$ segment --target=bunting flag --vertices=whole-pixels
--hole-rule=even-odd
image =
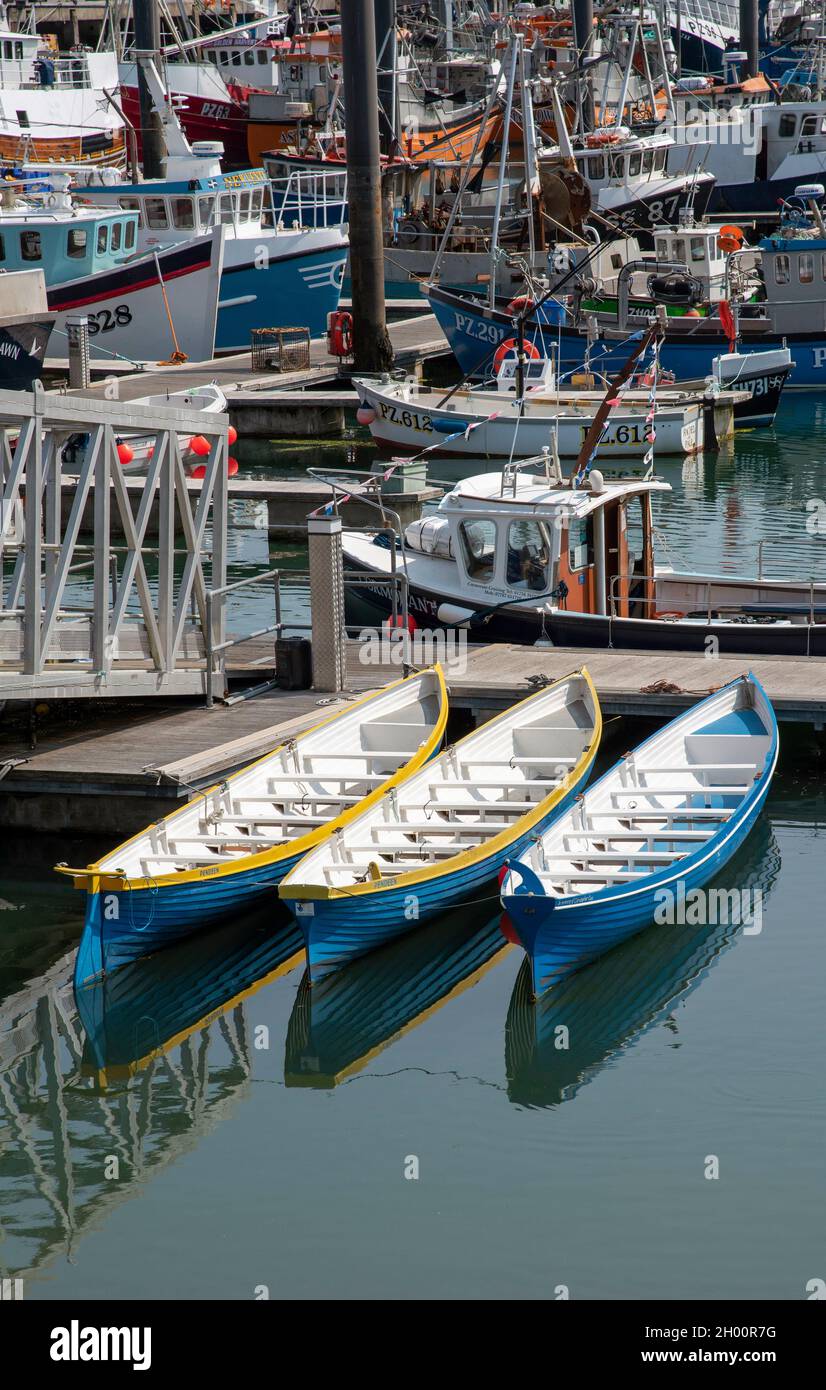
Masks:
[[[327,516],[334,514],[336,509],[336,500],[334,497],[330,502],[321,506],[313,511],[308,515],[312,518]],[[338,504],[341,505],[351,500],[352,494],[343,494],[338,500]]]

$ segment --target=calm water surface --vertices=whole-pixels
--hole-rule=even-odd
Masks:
[[[824,1269],[823,1153],[826,1149],[824,1058],[826,745],[808,732],[784,729],[782,762],[764,817],[725,880],[763,891],[762,931],[750,935],[733,926],[653,928],[553,992],[538,1009],[527,1001],[520,953],[501,936],[495,900],[476,903],[360,963],[310,995],[303,985],[295,925],[266,911],[113,977],[106,994],[91,991],[79,1010],[67,985],[65,956],[80,934],[80,900],[47,870],[54,859],[93,858],[102,845],[4,842],[0,866],[0,1272],[26,1277],[26,1297],[252,1298],[260,1285],[274,1297],[552,1298],[566,1285],[572,1298],[799,1298]],[[754,569],[759,539],[798,543],[799,572],[808,573],[822,543],[806,535],[806,501],[826,495],[826,433],[822,405],[790,399],[775,435],[746,435],[730,459],[662,466],[675,492],[659,506],[658,524],[672,548],[698,568]],[[280,557],[304,564],[296,548],[271,546],[253,524],[235,543],[238,573]],[[719,1180],[703,1176],[709,1155],[719,1158]],[[570,1031],[567,1051],[556,1046],[560,1024]],[[419,1180],[404,1177],[415,1157]]]

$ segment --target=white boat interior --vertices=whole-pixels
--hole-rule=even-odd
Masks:
[[[101,873],[132,878],[152,878],[240,860],[296,841],[329,822],[383,785],[398,769],[411,760],[431,736],[444,711],[444,688],[439,670],[434,667],[382,690],[319,726],[287,742],[111,852],[97,866]]]
[[[290,896],[300,896],[300,885],[319,884],[332,889],[399,876],[428,865],[450,866],[449,861],[465,851],[486,846],[503,835],[510,841],[520,833],[520,823],[564,783],[594,740],[599,718],[592,688],[584,675],[577,673],[516,705],[455,744],[313,849],[289,875]]]
[[[714,701],[702,703],[644,743],[589,789],[523,856],[538,877],[547,895],[560,898],[597,892],[611,886],[636,882],[664,869],[673,868],[719,834],[761,777],[771,776],[766,761],[772,746],[773,719],[761,690],[748,679],[721,690]]]

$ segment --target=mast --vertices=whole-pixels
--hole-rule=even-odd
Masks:
[[[161,117],[154,105],[149,85],[144,73],[141,56],[157,59],[160,46],[160,30],[157,0],[134,0],[133,10],[134,16],[135,51],[140,107],[140,125],[142,141],[142,158],[144,179],[165,178],[166,166],[166,151],[163,136]]]

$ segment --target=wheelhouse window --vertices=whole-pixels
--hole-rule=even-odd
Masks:
[[[109,229],[107,224],[103,223],[98,228],[96,245],[97,253],[101,255],[105,254],[108,250],[109,238]]]
[[[493,580],[495,569],[496,535],[496,527],[493,521],[481,518],[476,520],[461,522],[459,530],[462,552],[466,571],[469,577],[478,583],[488,583]]]
[[[110,249],[113,253],[119,251],[121,247],[123,223],[117,222],[112,224],[111,229]]]
[[[703,262],[705,258],[705,242],[703,238],[691,238],[690,242],[691,254],[691,260],[694,262]]]
[[[549,588],[550,547],[546,530],[542,524],[533,520],[512,522],[508,528],[506,577],[508,586],[522,588],[536,592],[544,592]]]
[[[152,229],[166,229],[169,225],[165,200],[161,198],[146,198],[144,206],[147,226]]]
[[[790,275],[790,265],[789,256],[785,254],[777,254],[774,258],[774,276],[776,284],[781,285],[789,283]]]
[[[780,118],[778,132],[780,138],[789,138],[794,136],[797,128],[797,117],[792,113],[783,113]]]
[[[42,256],[41,236],[38,231],[27,230],[20,232],[20,252],[22,260],[29,262],[41,260]]]
[[[185,197],[177,197],[171,199],[172,220],[175,227],[182,229],[194,229],[195,224],[193,202],[191,198]]]
[[[801,137],[809,137],[815,135],[817,130],[817,116],[813,114],[808,114],[803,119],[801,127]]]
[[[244,59],[245,64],[249,66],[253,66],[255,62],[255,56],[254,51],[250,49],[245,52]]]
[[[664,172],[666,169],[668,153],[667,147],[663,146],[654,152],[655,163],[654,164],[655,172]]]
[[[135,221],[130,219],[125,225],[124,234],[124,250],[131,251],[135,248],[136,240],[136,233],[137,225]]]
[[[67,235],[67,244],[66,253],[68,258],[80,259],[84,258],[86,254],[88,241],[86,229],[80,228],[70,228]]]
[[[593,564],[593,525],[591,517],[571,519],[569,526],[568,555],[568,565],[570,572],[583,569]]]
[[[604,156],[600,155],[596,155],[589,158],[589,176],[595,180],[603,180],[605,177],[605,163]]]
[[[230,194],[221,194],[219,200],[219,216],[221,224],[228,225],[232,225],[234,218],[234,195]]]
[[[644,176],[650,176],[654,169],[654,152],[651,150],[645,150],[642,155],[642,171]]]
[[[215,197],[199,197],[198,204],[199,219],[202,230],[209,230],[213,224],[215,212]]]
[[[609,177],[614,179],[623,180],[625,176],[626,157],[624,155],[614,154],[609,157]]]
[[[814,258],[813,253],[800,253],[798,259],[798,276],[800,284],[812,284],[814,280]]]

